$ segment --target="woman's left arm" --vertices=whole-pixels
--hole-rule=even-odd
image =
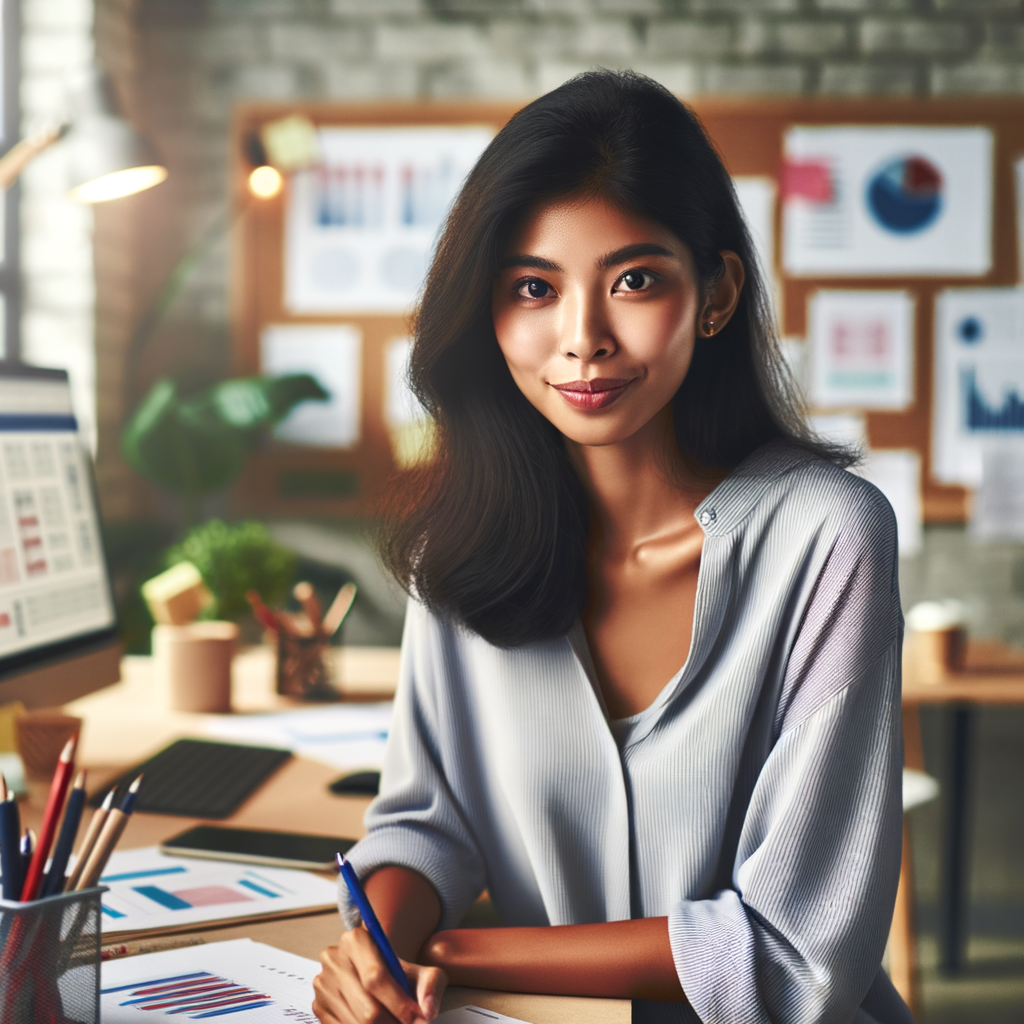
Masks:
[[[673,957],[666,917],[592,924],[542,927],[459,929],[440,932],[431,937],[421,951],[419,962],[443,968],[452,984],[509,991],[644,999],[673,1002],[685,1001]]]

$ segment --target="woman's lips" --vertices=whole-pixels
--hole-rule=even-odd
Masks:
[[[552,385],[568,403],[578,409],[593,410],[608,406],[618,399],[633,381],[633,379],[597,378],[593,380],[580,380]]]

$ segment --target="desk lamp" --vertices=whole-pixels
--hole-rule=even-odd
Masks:
[[[167,169],[158,161],[146,140],[119,114],[109,80],[99,68],[94,68],[85,86],[72,98],[73,115],[70,121],[18,142],[0,161],[0,189],[7,190],[33,159],[62,138],[70,148],[71,178],[69,196],[77,201],[92,204],[124,197],[157,185],[168,177]]]

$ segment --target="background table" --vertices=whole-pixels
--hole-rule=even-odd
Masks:
[[[148,658],[125,658],[122,682],[67,705],[67,712],[84,718],[78,766],[90,768],[90,791],[115,777],[120,771],[177,738],[198,733],[204,716],[170,711]],[[340,774],[337,769],[294,756],[230,818],[220,824],[360,838],[365,832],[362,823],[369,797],[334,797],[325,787]],[[629,1001],[529,995],[453,987],[445,994],[444,1010],[471,1002],[535,1024],[565,1024],[586,1021],[596,1024],[628,1024],[631,1014]],[[283,919],[198,929],[207,942],[247,937],[315,960],[324,947],[336,943],[342,930],[336,911]],[[233,702],[236,709],[248,711],[277,710],[295,704],[273,693],[273,652],[257,649],[239,655],[233,670]],[[358,649],[341,664],[348,691],[370,699],[385,699],[393,689],[397,671],[397,652],[391,649]],[[152,845],[200,822],[196,819],[139,813],[132,816],[119,847],[125,849]],[[50,784],[36,779],[22,808],[24,825],[38,829]]]
[[[947,707],[951,716],[950,741],[942,774],[944,806],[938,935],[941,968],[950,973],[962,969],[969,921],[969,859],[971,835],[972,771],[972,738],[977,706],[1024,705],[1024,653],[996,640],[973,640],[968,643],[963,671],[950,671],[939,683],[924,683],[918,677],[911,642],[904,646],[903,689],[905,760],[907,767],[925,769],[919,722],[920,705],[938,705]]]

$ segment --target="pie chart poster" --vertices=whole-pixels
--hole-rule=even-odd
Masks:
[[[783,173],[783,259],[785,270],[792,276],[981,276],[991,269],[993,132],[983,127],[946,128],[894,126],[890,127],[793,127],[785,135]]]

